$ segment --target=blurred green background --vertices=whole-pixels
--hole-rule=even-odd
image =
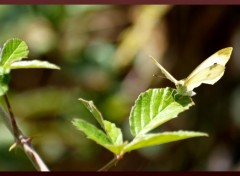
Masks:
[[[70,123],[73,118],[81,118],[96,124],[90,113],[83,106],[77,98],[92,100],[102,113],[105,119],[115,122],[123,131],[125,140],[132,140],[129,128],[128,119],[131,107],[139,94],[150,88],[175,87],[169,80],[151,76],[154,74],[161,75],[160,70],[154,65],[148,55],[154,56],[176,79],[181,79],[187,76],[195,67],[212,54],[221,49],[232,45],[234,49],[224,75],[214,86],[202,85],[196,89],[197,95],[192,98],[196,105],[183,113],[178,118],[167,123],[160,127],[160,131],[188,130],[201,131],[209,134],[210,138],[195,138],[134,151],[126,155],[112,171],[221,171],[240,170],[240,6],[196,6],[150,5],[6,5],[0,5],[0,41],[1,47],[5,41],[14,37],[22,38],[28,44],[30,51],[29,58],[49,61],[60,66],[61,71],[38,69],[13,70],[11,79],[9,95],[11,103],[19,125],[25,134],[32,137],[34,147],[52,171],[96,171],[112,159],[113,155],[107,150],[88,139]],[[31,171],[35,170],[21,149],[16,149],[8,153],[9,148],[14,141],[10,133],[0,119],[0,171]]]

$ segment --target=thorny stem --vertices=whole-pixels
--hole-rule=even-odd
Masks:
[[[7,96],[5,93],[4,98],[4,99],[6,103],[10,117],[10,121],[12,126],[12,130],[13,134],[16,139],[17,140],[19,139],[15,137],[17,137],[20,132],[21,134],[21,132],[17,126],[17,125],[13,112]]]
[[[40,171],[49,171],[48,167],[45,164],[39,155],[34,149],[32,146],[30,138],[25,136],[24,135],[21,131],[17,125],[11,106],[8,99],[7,95],[5,93],[4,97],[8,110],[9,114],[6,113],[2,107],[0,107],[1,113],[0,115],[2,115],[9,129],[12,133],[14,137],[16,142],[15,144],[21,147],[25,152],[29,159],[37,170]]]

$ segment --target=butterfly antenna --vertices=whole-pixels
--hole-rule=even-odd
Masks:
[[[168,79],[164,76],[160,76],[160,75],[153,74],[154,77],[159,77],[164,79]]]

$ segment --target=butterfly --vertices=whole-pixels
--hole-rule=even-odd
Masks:
[[[197,66],[187,78],[180,80],[176,80],[168,71],[164,69],[162,65],[157,62],[152,56],[150,56],[153,60],[155,64],[159,67],[161,71],[166,77],[168,79],[174,83],[177,89],[178,93],[184,96],[194,96],[196,93],[192,90],[195,88],[199,86],[204,83],[205,84],[210,84],[212,85],[216,83],[223,75],[225,70],[225,66],[228,61],[229,61],[233,48],[232,47],[228,47],[218,51],[209,57],[205,60],[198,66]]]

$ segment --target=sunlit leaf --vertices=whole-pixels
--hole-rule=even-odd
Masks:
[[[130,116],[130,121],[131,133],[135,136],[139,135],[144,134],[150,131],[164,123],[176,117],[179,113],[184,111],[194,104],[190,97],[178,94],[176,90],[171,88],[166,88],[162,89],[150,89],[143,93],[139,95],[138,99],[136,101],[134,106],[131,111]]]
[[[77,127],[77,129],[83,132],[87,135],[87,137],[95,141],[99,144],[104,146],[104,145],[108,144],[112,144],[108,137],[103,131],[98,129],[98,128],[91,124],[81,119],[74,119],[73,121],[73,125]]]
[[[134,150],[145,147],[167,143],[175,141],[177,141],[189,138],[198,137],[209,136],[205,133],[198,132],[184,131],[177,131],[175,132],[166,132],[154,134],[145,134],[140,136],[136,138],[131,142],[124,148],[124,152],[128,152]]]
[[[125,145],[116,145],[112,144],[112,143],[108,136],[101,130],[100,130],[91,124],[83,120],[79,119],[74,119],[72,122],[74,126],[76,126],[78,130],[82,131],[86,136],[107,149],[116,154],[119,154],[122,150],[124,146]]]
[[[105,130],[105,127],[103,118],[101,114],[95,106],[93,102],[92,101],[88,101],[80,98],[79,99],[84,105],[93,115],[102,128]]]
[[[11,63],[10,68],[13,69],[31,68],[40,68],[55,69],[59,69],[61,68],[56,65],[51,63],[50,63],[46,61],[32,60],[30,61],[20,61]]]
[[[117,128],[115,124],[108,121],[104,120],[104,125],[107,133],[114,145],[121,145],[123,143],[123,139],[121,129]]]
[[[2,49],[0,51],[0,96],[4,95],[8,90],[9,76],[10,70],[12,69],[27,68],[39,68],[56,69],[60,69],[59,67],[54,64],[44,61],[32,60],[34,61],[20,61],[24,58],[27,58],[27,56],[29,52],[27,44],[23,41],[20,39],[14,38],[5,42]]]
[[[106,133],[110,140],[111,140],[112,144],[119,145],[121,145],[123,142],[121,129],[117,128],[115,124],[108,121],[104,120],[101,114],[92,101],[87,101],[83,99],[80,98],[79,100],[84,104],[86,108],[90,111],[101,126]]]
[[[29,52],[28,47],[26,43],[20,39],[15,38],[8,40],[4,45],[1,54],[1,58],[0,65],[2,65],[7,68],[11,63],[18,61],[24,58],[27,58]]]

